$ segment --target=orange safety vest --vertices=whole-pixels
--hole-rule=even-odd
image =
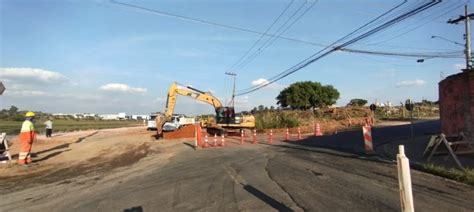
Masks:
[[[21,131],[19,137],[19,138],[21,142],[25,142],[32,143],[34,140],[36,136],[36,135],[33,123],[29,120],[25,120],[22,125]]]

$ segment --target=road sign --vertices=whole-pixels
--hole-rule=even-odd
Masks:
[[[413,102],[409,99],[407,99],[405,103],[405,107],[408,111],[412,111],[414,107],[414,106]]]
[[[375,104],[371,104],[369,107],[371,111],[375,111],[376,109],[376,105]]]
[[[1,81],[0,82],[0,95],[2,95],[5,90],[5,87]]]

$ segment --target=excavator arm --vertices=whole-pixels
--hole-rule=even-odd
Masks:
[[[207,103],[213,106],[216,111],[223,106],[222,105],[221,101],[215,97],[209,92],[204,92],[194,88],[187,86],[181,85],[175,82],[173,82],[169,88],[167,96],[167,100],[166,104],[165,113],[157,115],[156,122],[158,137],[162,135],[163,126],[166,122],[171,120],[172,114],[173,114],[177,99],[177,95],[181,95],[190,97],[195,99],[199,101]]]
[[[173,113],[176,104],[177,94],[190,97],[195,99],[199,101],[207,103],[211,105],[216,109],[222,107],[222,103],[215,97],[209,92],[204,92],[194,88],[187,86],[180,85],[175,82],[171,84],[171,85],[168,92],[167,99],[166,107],[165,111],[165,115],[170,117]]]

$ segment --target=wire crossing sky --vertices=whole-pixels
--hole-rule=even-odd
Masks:
[[[464,26],[447,24],[446,20],[458,18],[463,12],[463,5],[467,2],[470,9],[474,8],[469,1],[435,1],[321,0],[317,1],[295,0],[178,1],[172,0],[145,1],[139,0],[98,0],[76,1],[44,0],[33,1],[21,0],[2,0],[0,4],[0,79],[7,89],[0,99],[0,109],[7,109],[12,105],[27,110],[39,110],[47,112],[68,113],[74,112],[147,114],[164,109],[168,87],[174,82],[212,93],[225,103],[232,95],[234,77],[224,74],[229,71],[235,73],[237,96],[234,100],[236,111],[249,110],[260,105],[277,107],[275,98],[281,90],[293,83],[301,81],[314,81],[333,86],[342,94],[337,105],[344,105],[354,98],[366,99],[370,102],[391,102],[395,104],[409,98],[419,101],[425,99],[438,100],[438,82],[445,77],[459,72],[464,65],[462,55]],[[191,115],[213,112],[213,108],[179,96],[175,112]]]
[[[417,14],[434,6],[442,2],[438,0],[433,0],[419,6],[414,6],[414,9],[404,13],[374,28],[364,32],[363,34],[340,45],[337,45],[337,43],[342,41],[347,38],[357,33],[376,21],[392,13],[396,13],[398,8],[408,2],[406,1],[394,7],[361,27],[345,36],[332,44],[336,46],[335,47],[324,52],[327,48],[320,51],[308,58],[302,61],[298,64],[287,70],[273,77],[266,83],[248,88],[240,91],[235,95],[238,96],[250,93],[256,91],[288,76],[318,60],[340,49],[355,43],[370,36],[407,18]]]

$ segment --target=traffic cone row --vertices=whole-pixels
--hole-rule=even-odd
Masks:
[[[219,145],[217,142],[217,134],[214,134],[214,138],[212,144],[209,143],[209,139],[207,133],[205,134],[205,138],[203,143],[202,140],[201,133],[201,129],[200,125],[196,125],[196,146],[206,147],[215,146],[225,146],[225,137],[223,133],[221,136],[221,140]],[[316,123],[314,129],[315,130],[314,135],[317,136],[322,136],[320,123]],[[270,129],[270,131],[268,135],[268,142],[269,144],[273,144],[273,129]],[[245,134],[244,130],[240,130],[240,145],[244,144],[244,140]],[[297,138],[298,140],[302,140],[301,128],[299,126],[297,129]],[[257,134],[255,128],[253,131],[253,137],[252,144],[256,144],[257,142],[257,137],[256,139]],[[289,128],[286,128],[285,136],[285,140],[288,141],[290,140],[290,135]]]

